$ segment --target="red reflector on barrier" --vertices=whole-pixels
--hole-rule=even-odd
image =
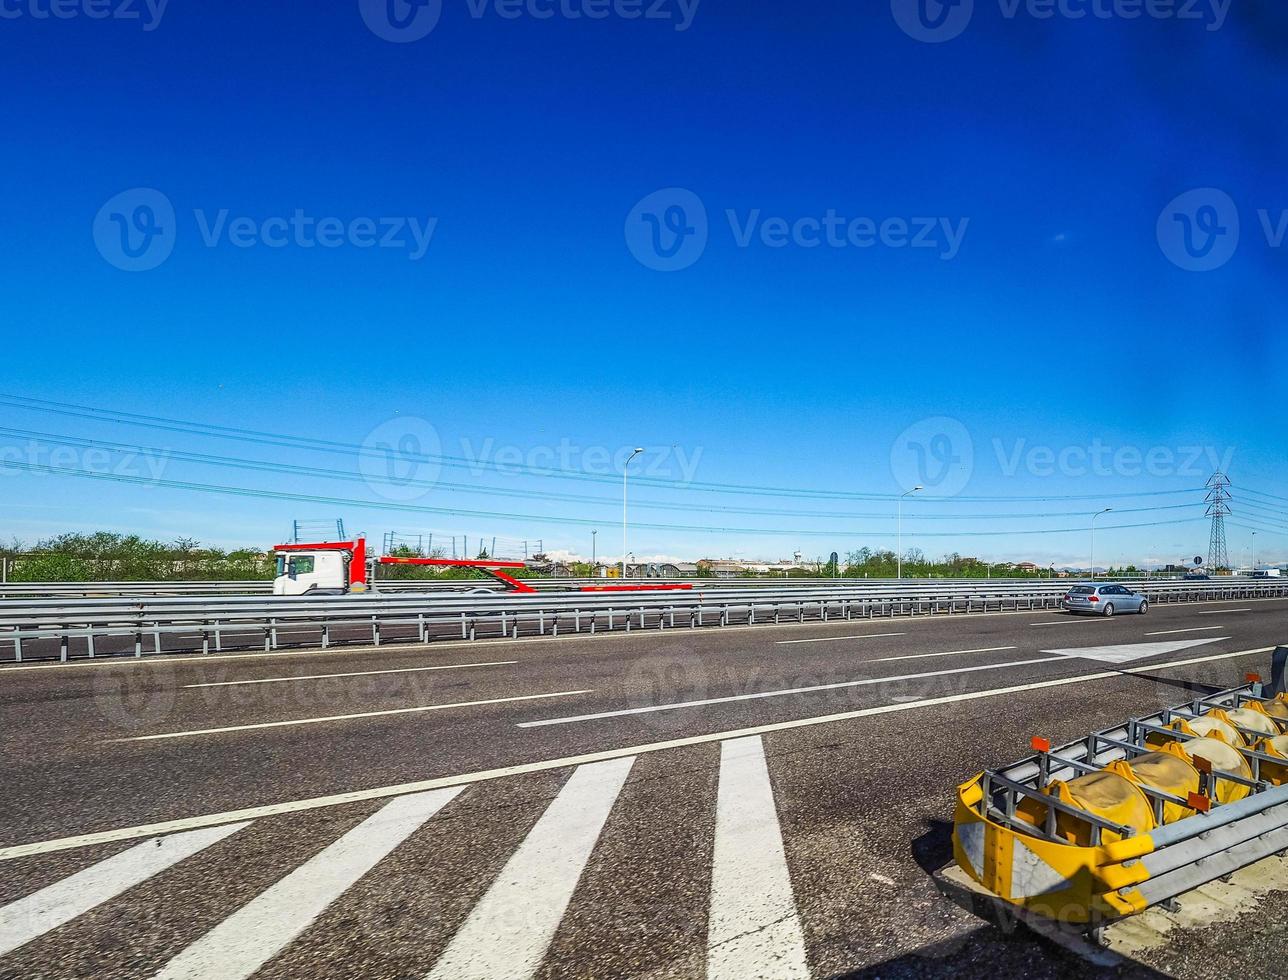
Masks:
[[[1050,752],[1051,746],[1050,740],[1042,737],[1034,736],[1031,740],[1031,747],[1034,751],[1044,753]]]
[[[1251,684],[1261,683],[1262,680],[1261,675],[1257,673],[1247,673],[1245,676],[1245,682]]]
[[[1188,794],[1187,803],[1189,807],[1200,813],[1206,813],[1210,811],[1211,805],[1211,800],[1207,797],[1201,794],[1191,792]]]

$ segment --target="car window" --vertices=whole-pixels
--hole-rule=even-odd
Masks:
[[[1085,586],[1076,586],[1070,589],[1071,594],[1080,595],[1090,595],[1095,593],[1095,589],[1093,587]]]

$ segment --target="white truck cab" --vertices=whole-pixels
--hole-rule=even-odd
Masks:
[[[281,596],[322,595],[339,595],[367,590],[365,541],[360,538],[353,542],[333,542],[317,544],[296,544],[276,546],[277,568],[273,584],[273,594]]]

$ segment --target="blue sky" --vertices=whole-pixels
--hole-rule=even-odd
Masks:
[[[343,517],[352,529],[534,539],[564,551],[620,555],[619,449],[647,446],[631,517],[636,555],[774,557],[895,545],[895,496],[917,481],[928,487],[905,507],[904,546],[1061,564],[1086,563],[1088,514],[1111,505],[1097,537],[1097,560],[1173,560],[1207,551],[1199,485],[1220,464],[1236,484],[1230,553],[1242,561],[1256,525],[1259,556],[1288,558],[1288,504],[1285,483],[1285,437],[1275,420],[1286,366],[1283,214],[1288,207],[1284,11],[1272,2],[1199,5],[1206,19],[1040,16],[1011,0],[977,0],[961,36],[928,44],[899,27],[906,4],[659,3],[656,17],[627,19],[632,6],[448,1],[426,37],[395,44],[381,6],[350,0],[306,11],[247,3],[102,6],[120,17],[45,17],[46,0],[5,0],[0,53],[6,83],[3,316],[6,394],[333,442],[325,451],[39,411],[23,401],[0,404],[0,533],[29,540],[65,529],[109,528],[223,544],[274,544],[294,518]],[[60,437],[146,447],[144,457],[63,455],[55,474],[36,472]],[[437,447],[455,466],[393,459],[394,489],[379,479],[383,445]],[[200,493],[165,483],[207,484],[339,500],[335,503]],[[666,235],[679,212],[683,267],[664,272],[671,240],[650,258],[652,220]],[[1178,253],[1172,229],[1220,228],[1215,252]],[[135,272],[118,242],[123,221],[151,269]],[[308,474],[235,465],[236,460],[313,468]],[[693,483],[808,491],[757,495]],[[107,470],[130,483],[76,475]]]

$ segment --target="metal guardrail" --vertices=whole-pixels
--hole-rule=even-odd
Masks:
[[[431,642],[436,639],[476,639],[651,629],[695,628],[771,623],[1058,608],[1068,583],[955,583],[933,582],[751,588],[714,588],[684,592],[616,593],[544,592],[532,595],[435,593],[375,594],[335,597],[214,597],[11,600],[0,605],[0,650],[10,644],[14,661],[35,658],[79,659],[102,655],[105,641],[127,639],[134,656],[144,655],[145,638],[152,640],[150,653],[210,652],[233,648],[279,649],[284,632],[309,634],[307,645],[329,646],[336,642]],[[1205,582],[1135,583],[1155,603],[1288,597],[1288,583],[1228,580]]]
[[[149,596],[271,595],[272,580],[233,580],[229,581],[171,581],[0,583],[0,599],[61,598],[92,598]],[[806,586],[860,586],[901,584],[899,579],[855,578],[734,578],[660,579],[572,578],[524,578],[525,583],[541,590],[562,590],[608,584],[690,584],[699,589],[769,589]],[[375,591],[382,592],[468,591],[479,588],[501,590],[496,582],[481,577],[476,579],[376,579]],[[1061,589],[1078,579],[1032,578],[1011,579],[998,577],[978,579],[933,578],[929,579],[903,579],[903,583],[931,584],[941,586],[966,585],[1048,584]],[[1102,577],[1096,580],[1142,584],[1180,581],[1177,577]],[[1227,577],[1216,581],[1264,581],[1243,577]]]

